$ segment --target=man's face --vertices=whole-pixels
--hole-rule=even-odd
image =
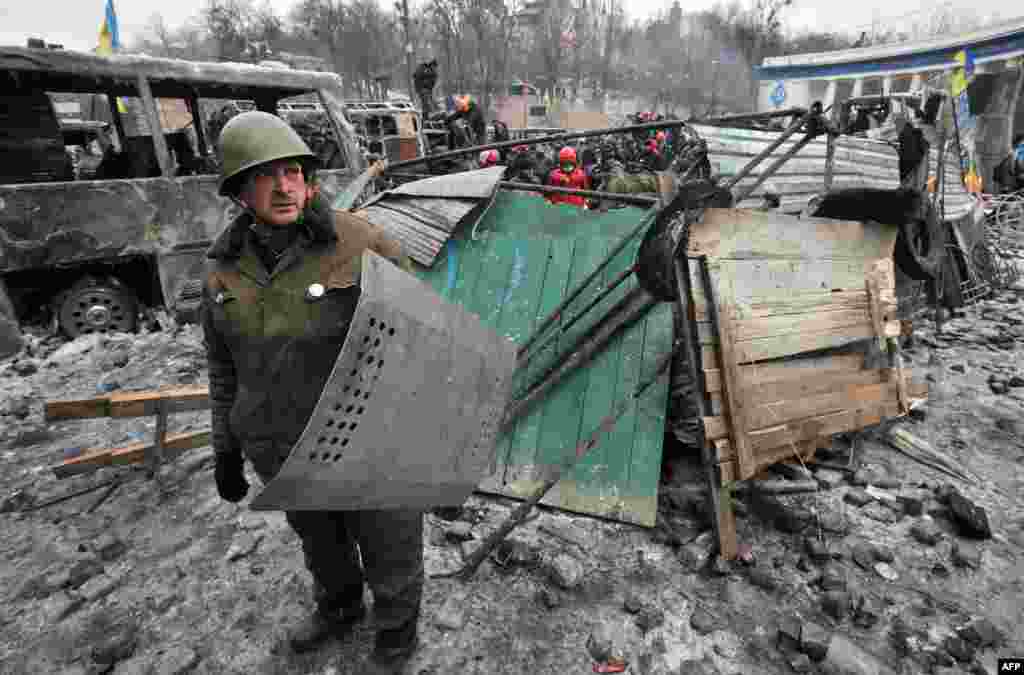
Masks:
[[[284,159],[266,163],[253,169],[239,196],[240,200],[249,207],[260,221],[266,224],[276,226],[286,226],[295,222],[311,197],[313,188],[307,185],[301,163],[295,160]]]

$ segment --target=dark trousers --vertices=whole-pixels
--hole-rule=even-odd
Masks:
[[[377,511],[286,511],[286,519],[301,539],[307,567],[314,578],[314,594],[319,610],[325,612],[339,612],[358,606],[362,597],[364,581],[368,582],[374,596],[374,615],[377,630],[394,630],[417,618],[421,601],[424,577],[422,531],[422,511],[381,510]]]

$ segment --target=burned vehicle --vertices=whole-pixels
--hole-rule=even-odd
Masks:
[[[102,57],[84,53],[11,47],[0,49],[0,78],[3,104],[0,108],[0,144],[6,160],[0,169],[0,311],[9,315],[5,325],[25,321],[47,321],[68,335],[134,330],[141,314],[161,306],[184,317],[193,316],[198,305],[205,251],[233,216],[231,205],[217,194],[216,139],[225,119],[250,106],[279,115],[278,102],[301,96],[318,102],[325,123],[317,128],[322,148],[320,179],[322,193],[329,199],[366,168],[352,127],[346,119],[340,77],[329,73],[275,70],[239,64],[209,64],[130,56]],[[52,94],[87,96],[101,119],[62,126],[55,113]],[[101,140],[103,159],[77,175],[68,147],[96,146],[91,138],[109,129],[109,142]]]
[[[357,139],[364,154],[386,159],[391,162],[416,158],[427,153],[427,145],[424,137],[422,120],[418,111],[409,104],[402,101],[346,101],[344,104],[345,114],[354,126]]]

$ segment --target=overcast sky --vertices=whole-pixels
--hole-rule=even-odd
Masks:
[[[898,28],[935,10],[936,6],[948,5],[986,20],[997,18],[1008,19],[1024,14],[1024,5],[1018,0],[934,0],[930,3],[919,0],[859,0],[855,2],[835,0],[796,0],[784,15],[786,25],[792,29],[811,28],[855,33],[870,29],[873,22],[889,28]],[[63,44],[66,48],[88,50],[95,46],[106,0],[17,0],[0,7],[0,45],[24,45],[27,37],[32,36]],[[206,0],[115,0],[123,43],[131,45],[155,13],[161,13],[168,26],[176,26],[197,15]],[[631,0],[626,5],[633,16],[647,17],[664,10],[671,4],[671,0]],[[685,11],[703,10],[715,4],[714,0],[680,0]],[[270,0],[272,5],[284,13],[299,0]],[[424,0],[414,0],[409,4],[417,4]]]

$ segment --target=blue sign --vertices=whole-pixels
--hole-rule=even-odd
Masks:
[[[769,98],[771,103],[776,107],[780,107],[786,100],[786,90],[783,81],[778,81]]]

